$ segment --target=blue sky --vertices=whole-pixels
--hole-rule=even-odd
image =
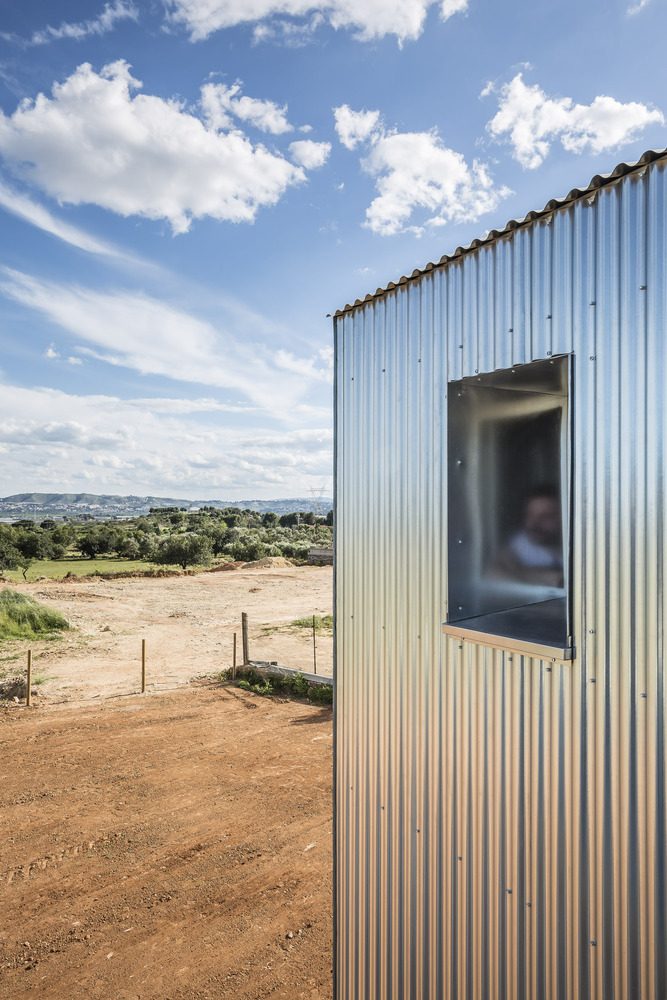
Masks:
[[[23,491],[83,491],[234,499],[307,495],[311,486],[331,488],[332,438],[331,387],[332,325],[325,314],[578,186],[649,149],[666,147],[665,0],[502,3],[476,0],[115,0],[0,0],[0,495]]]

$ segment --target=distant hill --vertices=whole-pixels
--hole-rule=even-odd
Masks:
[[[85,515],[102,518],[125,517],[148,513],[151,507],[184,507],[193,510],[206,505],[219,508],[232,507],[239,509],[248,509],[262,513],[271,512],[282,514],[296,511],[303,512],[311,511],[325,515],[333,506],[332,498],[297,498],[270,500],[249,500],[233,501],[212,499],[198,500],[149,496],[98,495],[86,493],[20,493],[0,498],[0,519],[75,517]]]

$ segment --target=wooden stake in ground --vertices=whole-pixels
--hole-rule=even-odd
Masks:
[[[141,693],[145,693],[146,689],[146,640],[142,638],[142,678]]]
[[[316,653],[316,617],[317,616],[313,615],[313,621],[312,625],[313,635],[313,652],[314,674],[318,673],[317,672]]]
[[[248,618],[247,613],[242,613],[242,645],[243,665],[247,665],[249,662],[248,637]]]
[[[232,679],[235,680],[236,678],[237,654],[237,634],[236,631],[233,635],[233,652],[232,675]]]
[[[32,672],[32,650],[28,650],[27,659],[27,669],[26,692],[26,706],[31,707],[31,694]]]

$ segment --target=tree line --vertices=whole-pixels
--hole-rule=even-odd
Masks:
[[[21,569],[25,578],[29,567],[35,560],[61,560],[75,555],[81,558],[113,557],[148,562],[156,565],[207,566],[216,558],[225,557],[244,562],[254,561],[270,555],[305,561],[311,545],[325,546],[333,544],[333,512],[322,518],[310,512],[279,515],[271,512],[260,514],[249,509],[204,507],[193,512],[176,508],[152,508],[149,514],[122,521],[110,520],[91,523],[64,519],[61,523],[48,518],[39,523],[24,518],[9,525],[0,525],[0,571]]]

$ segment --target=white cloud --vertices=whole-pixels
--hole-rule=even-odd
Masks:
[[[347,149],[352,150],[360,143],[365,141],[381,127],[379,110],[369,111],[353,111],[346,103],[344,105],[333,109],[335,121],[335,128],[340,141]]]
[[[81,358],[74,356],[69,356],[67,359],[67,363],[74,366],[79,366],[83,364],[83,362]]]
[[[167,219],[175,233],[186,232],[193,218],[211,217],[230,221],[252,221],[260,207],[275,204],[289,186],[305,181],[304,171],[259,144],[255,146],[237,130],[226,135],[207,128],[200,119],[185,111],[176,101],[130,92],[142,85],[131,77],[127,63],[118,61],[95,73],[89,64],[83,64],[63,83],[54,85],[51,99],[41,94],[33,101],[23,102],[11,117],[0,113],[0,151],[15,172],[27,178],[59,201],[72,204],[92,203],[126,216],[137,215],[152,219]]]
[[[235,321],[241,323],[246,337],[234,336],[179,308],[143,294],[128,292],[104,292],[73,286],[60,286],[4,267],[0,291],[7,297],[37,311],[81,341],[78,352],[110,364],[132,369],[140,373],[230,390],[277,418],[290,422],[293,408],[311,389],[313,381],[327,380],[326,372],[306,358],[287,364],[284,351],[275,352],[247,338],[251,323],[239,315]]]
[[[325,18],[320,14],[315,14],[302,24],[278,18],[269,22],[265,21],[255,25],[253,32],[253,43],[258,44],[271,41],[281,43],[290,48],[302,48],[310,42],[318,28],[325,22]]]
[[[405,133],[385,130],[379,111],[355,111],[344,105],[334,110],[339,139],[350,150],[362,142],[367,142],[368,153],[361,161],[362,169],[374,179],[378,195],[367,209],[365,226],[382,235],[391,235],[408,230],[419,234],[428,226],[439,226],[451,222],[473,221],[497,206],[500,201],[511,193],[508,188],[495,186],[486,165],[475,159],[470,166],[461,154],[445,146],[436,130],[428,132]],[[420,209],[426,217],[420,224],[411,223],[412,215]]]
[[[91,253],[122,257],[121,251],[108,244],[93,237],[76,227],[54,217],[49,211],[26,196],[15,191],[0,180],[0,206],[11,213],[36,227],[41,229],[74,246]]]
[[[427,215],[426,225],[435,226],[453,222],[473,221],[496,208],[500,201],[511,193],[507,187],[495,187],[486,165],[475,159],[469,166],[462,154],[446,147],[436,132],[423,133],[396,133],[384,136],[376,141],[362,164],[365,171],[376,179],[376,187],[379,193],[367,210],[365,226],[382,235],[392,235],[408,228],[416,232],[423,232],[423,226],[407,226],[414,210],[423,209]]]
[[[241,81],[229,86],[222,84],[205,84],[201,90],[201,104],[209,127],[218,130],[232,128],[234,116],[263,131],[277,135],[292,131],[293,127],[286,118],[286,106],[281,107],[272,101],[241,96]]]
[[[164,0],[166,6],[171,12],[170,21],[186,25],[192,41],[204,40],[215,31],[245,23],[254,23],[260,26],[255,32],[256,41],[271,36],[274,27],[263,23],[277,17],[301,18],[314,14],[335,28],[350,28],[355,30],[357,39],[366,40],[393,34],[401,40],[418,38],[422,31],[427,13],[439,0]],[[440,15],[444,21],[455,13],[462,12],[467,8],[468,0],[441,0]]]
[[[328,142],[318,142],[310,140],[301,140],[290,143],[289,151],[292,158],[295,163],[309,170],[318,168],[324,165],[328,158],[331,151],[331,144]]]
[[[664,116],[660,111],[635,102],[621,103],[608,96],[597,96],[590,105],[575,104],[571,98],[549,98],[538,85],[525,85],[520,72],[511,81],[500,88],[499,110],[486,127],[494,138],[507,137],[513,149],[513,156],[526,168],[535,168],[540,165],[549,151],[552,140],[559,140],[567,151],[579,153],[587,149],[597,153],[625,144],[633,140],[638,132],[650,124],[665,125]]]
[[[442,0],[441,9],[441,16],[444,21],[455,14],[466,12],[468,5],[468,0]]]
[[[79,41],[91,35],[102,35],[114,29],[117,22],[129,19],[136,22],[139,16],[139,10],[131,3],[127,3],[122,0],[106,3],[102,12],[97,18],[75,23],[63,22],[56,28],[49,26],[34,33],[28,41],[23,41],[23,45],[41,45],[62,39],[67,39]],[[12,36],[3,35],[2,37],[16,41],[22,41]]]
[[[45,352],[44,356],[49,359],[60,359],[60,353],[56,350],[55,345],[51,343]]]
[[[313,481],[330,480],[332,438],[329,413],[325,415],[323,425],[293,430],[265,427],[249,430],[217,421],[215,425],[199,422],[195,412],[201,402],[206,410],[206,400],[170,399],[123,399],[102,395],[74,395],[43,387],[23,388],[4,382],[0,387],[0,493],[4,495],[18,490],[80,490],[82,482],[95,492],[174,495],[192,499],[306,495]]]
[[[637,14],[647,7],[651,0],[639,0],[638,3],[629,7],[626,12],[629,16],[633,16]]]

